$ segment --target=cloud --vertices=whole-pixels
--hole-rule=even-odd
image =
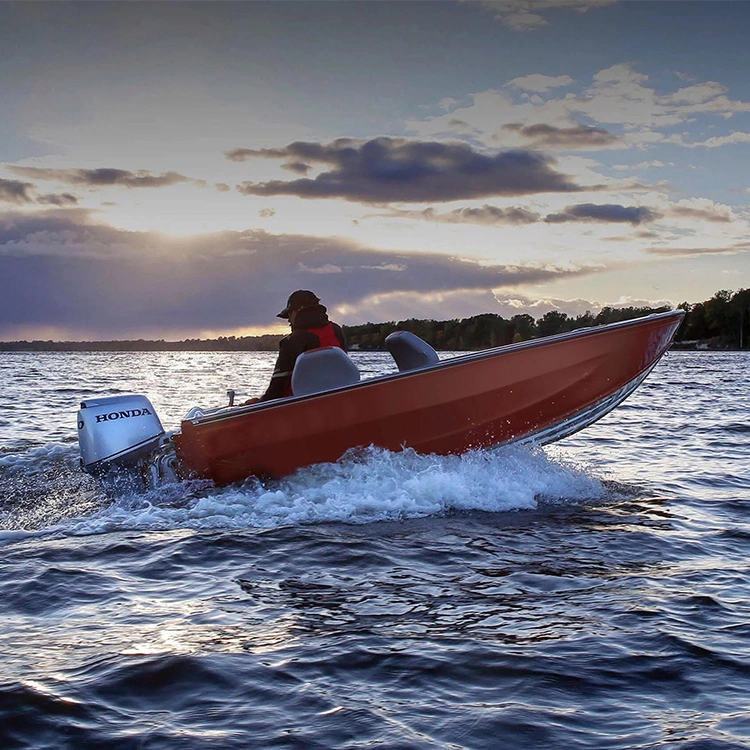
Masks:
[[[711,81],[685,87],[672,94],[666,95],[661,97],[661,102],[668,105],[687,104],[693,105],[707,102],[727,92],[726,87],[716,82]]]
[[[655,246],[647,248],[645,252],[649,254],[663,256],[692,256],[722,254],[735,254],[750,251],[750,242],[739,242],[727,246],[709,247],[681,247]]]
[[[293,172],[297,174],[306,174],[312,169],[311,165],[300,161],[293,161],[282,164],[282,168],[288,171]]]
[[[60,194],[48,194],[39,196],[36,200],[37,203],[44,205],[53,205],[61,207],[76,205],[79,199],[76,196],[69,193],[64,193]]]
[[[167,172],[156,176],[145,170],[132,171],[112,168],[82,169],[50,169],[46,168],[14,166],[10,168],[14,173],[40,180],[61,182],[67,184],[95,188],[111,186],[121,186],[129,188],[146,188],[163,187],[185,182],[199,182],[176,172]]]
[[[392,218],[403,218],[450,224],[473,224],[487,226],[523,226],[541,222],[551,224],[571,222],[628,223],[634,226],[654,221],[665,215],[698,219],[716,222],[730,222],[734,219],[726,209],[712,205],[705,207],[673,206],[664,211],[642,206],[625,206],[617,204],[598,204],[587,203],[568,206],[560,212],[550,213],[543,217],[540,213],[521,207],[511,207],[503,208],[486,204],[479,207],[465,207],[442,213],[431,207],[421,210],[410,210],[392,209],[387,213],[374,215]],[[619,241],[627,238],[609,238]]]
[[[568,299],[552,297],[532,298],[512,290],[498,290],[494,292],[484,290],[458,289],[453,291],[422,294],[397,292],[372,295],[361,300],[356,312],[367,321],[401,320],[415,317],[439,320],[459,319],[476,315],[479,311],[497,314],[508,320],[518,315],[530,315],[537,320],[552,309],[573,317],[589,312],[595,315],[604,307],[652,307],[671,306],[670,301],[622,298],[614,302],[601,303],[581,298]],[[331,309],[336,315],[348,316],[352,311],[344,304]],[[421,312],[414,314],[415,307]]]
[[[724,95],[725,87],[709,82],[681,89],[671,94],[658,95],[654,89],[646,85],[649,77],[624,64],[617,64],[598,72],[593,78],[593,85],[585,92],[585,96],[569,102],[572,110],[580,112],[601,123],[614,123],[636,128],[631,140],[637,144],[638,128],[648,133],[650,128],[662,129],[685,123],[698,114],[718,115],[726,118],[738,113],[750,112],[750,103],[730,99]],[[684,145],[679,137],[673,138],[671,142]]]
[[[497,301],[491,290],[487,289],[478,290],[469,288],[424,293],[420,292],[386,291],[364,296],[354,307],[346,304],[334,305],[330,310],[339,319],[347,321],[357,319],[366,322],[375,322],[398,321],[412,318],[440,320],[461,319],[484,312],[499,313]]]
[[[619,171],[636,170],[640,170],[654,168],[662,168],[668,165],[659,160],[652,160],[650,161],[645,161],[635,164],[615,164],[612,168]],[[674,164],[670,162],[669,166],[674,166]]]
[[[704,208],[675,205],[669,209],[669,215],[682,218],[690,218],[717,223],[731,223],[734,219],[731,209],[724,207],[709,206]]]
[[[750,134],[737,130],[723,133],[712,130],[711,137],[703,137],[704,120],[701,116],[728,120],[736,115],[750,113],[750,102],[730,99],[723,85],[710,81],[678,89],[670,93],[660,94],[650,85],[648,76],[626,64],[617,64],[598,71],[583,90],[559,92],[551,83],[568,79],[565,75],[555,77],[538,74],[513,79],[505,84],[502,91],[488,90],[473,94],[471,105],[456,106],[438,115],[405,123],[408,129],[423,138],[457,136],[493,146],[568,150],[607,149],[635,147],[643,149],[659,144],[671,144],[692,148],[715,148],[748,142]],[[685,126],[685,132],[673,132],[676,126]]]
[[[684,143],[684,145],[691,147],[719,148],[728,145],[733,145],[746,143],[750,143],[750,133],[737,131],[732,131],[731,134],[724,136],[715,136],[700,142]]]
[[[245,195],[293,195],[304,198],[337,198],[366,203],[447,201],[495,196],[507,196],[549,192],[574,192],[582,189],[567,176],[555,171],[553,158],[532,151],[515,150],[486,154],[473,149],[468,144],[455,142],[415,141],[398,138],[383,137],[364,142],[341,138],[327,145],[297,141],[283,148],[267,149],[235,149],[225,154],[232,161],[243,161],[254,158],[291,159],[296,163],[328,165],[329,169],[316,177],[288,181],[276,180],[262,183],[244,182],[237,189]]]
[[[650,300],[627,297],[622,297],[615,302],[598,302],[581,298],[558,298],[554,297],[532,298],[514,291],[506,290],[500,290],[494,293],[498,306],[497,313],[505,318],[509,319],[516,315],[528,314],[537,319],[550,310],[555,310],[566,314],[572,318],[589,312],[595,315],[606,307],[618,308],[623,307],[653,307],[672,306],[668,300]]]
[[[616,204],[605,204],[601,205],[587,203],[568,206],[561,212],[547,215],[544,220],[547,223],[582,222],[629,223],[633,226],[659,219],[661,214],[652,209],[642,206],[624,206]]]
[[[31,192],[34,188],[34,184],[0,178],[0,201],[9,203],[20,204],[32,202]]]
[[[532,74],[512,79],[505,85],[510,86],[526,91],[530,91],[539,93],[543,93],[555,88],[571,86],[574,82],[574,79],[567,75],[554,76],[549,76],[541,74]]]
[[[582,149],[588,150],[600,148],[607,148],[623,142],[620,137],[602,128],[577,124],[570,127],[557,127],[547,124],[523,125],[519,123],[509,123],[502,126],[504,130],[516,132],[524,138],[530,140],[532,148],[549,148]]]
[[[154,233],[126,232],[94,223],[92,214],[82,209],[57,209],[30,216],[19,211],[0,213],[0,339],[13,338],[15,332],[55,325],[70,338],[177,338],[196,335],[196,331],[228,331],[274,324],[277,307],[294,288],[313,288],[329,307],[344,306],[350,311],[342,322],[354,324],[367,321],[360,309],[365,299],[398,293],[414,299],[408,317],[422,315],[419,299],[437,295],[486,295],[492,288],[512,288],[594,273],[598,268],[539,265],[491,265],[436,253],[412,253],[371,249],[343,239],[271,234],[262,231],[224,232],[189,238],[172,238]],[[471,314],[487,310],[473,308]]]
[[[395,209],[385,215],[390,217],[401,218],[420,219],[433,222],[453,224],[475,224],[487,226],[508,225],[517,226],[535,223],[540,220],[540,215],[521,207],[514,207],[502,208],[486,204],[480,207],[467,207],[455,209],[446,213],[436,212],[434,208],[430,207],[420,211],[412,211]]]
[[[37,255],[46,257],[60,255],[71,257],[93,258],[97,257],[110,258],[118,253],[137,258],[159,246],[160,235],[135,232],[125,232],[103,224],[93,222],[93,213],[87,209],[68,209],[62,208],[31,213],[12,211],[0,212],[0,256],[19,255]]]
[[[552,10],[572,10],[582,14],[593,8],[603,7],[617,2],[617,0],[479,0],[479,4],[510,29],[521,32],[534,30],[549,23],[542,14]]]
[[[45,205],[68,206],[76,205],[79,202],[77,197],[69,193],[36,195],[36,187],[31,183],[4,179],[0,178],[0,202],[15,204],[17,205],[35,203]]]

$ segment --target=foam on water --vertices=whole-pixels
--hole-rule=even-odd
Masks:
[[[38,507],[23,508],[23,492],[17,493],[16,502],[4,508],[5,542],[15,540],[17,532],[32,527],[39,532],[84,535],[120,530],[218,529],[265,528],[326,522],[363,523],[446,514],[457,510],[497,512],[536,508],[539,502],[592,500],[607,495],[600,481],[535,448],[517,447],[475,451],[461,456],[420,455],[410,450],[396,453],[373,447],[350,452],[338,462],[307,467],[282,480],[267,483],[253,478],[241,484],[218,489],[206,482],[189,482],[164,486],[146,494],[107,499],[92,479],[78,470],[75,447],[54,445],[18,456],[0,458],[0,470],[4,489],[22,474],[26,488],[35,475],[49,488],[51,473],[56,477],[56,489],[40,497],[39,486],[30,487]]]
[[[91,478],[80,470],[77,445],[53,443],[21,453],[11,453],[0,456],[0,544],[22,538],[25,533],[36,534],[42,532],[46,533],[63,519],[79,517],[97,510],[109,504],[108,500]]]
[[[60,443],[53,443],[47,445],[34,448],[23,453],[10,453],[0,456],[0,471],[18,473],[23,472],[26,476],[45,472],[51,465],[59,462],[71,470],[77,467],[79,460],[77,447]]]

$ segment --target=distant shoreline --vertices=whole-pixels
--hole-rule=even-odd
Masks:
[[[159,340],[125,340],[72,342],[68,341],[24,341],[0,342],[0,352],[24,351],[65,352],[86,351],[95,352],[118,351],[148,352],[153,351],[277,351],[281,335],[255,337],[245,337],[241,340],[230,341],[212,340],[189,340],[174,342]]]
[[[128,340],[77,342],[32,341],[0,342],[0,353],[29,352],[232,352],[277,352],[280,336],[256,337],[261,340],[241,344],[221,342],[217,340],[206,340],[171,342],[143,340],[132,341]],[[748,351],[737,347],[718,347],[710,341],[689,342],[674,342],[669,351],[715,352]],[[385,351],[384,347],[362,347],[355,345],[349,351]],[[457,349],[435,347],[439,351],[462,351]],[[470,349],[469,351],[477,351],[482,349]]]
[[[670,307],[631,307],[618,308],[605,307],[595,315],[588,311],[573,318],[554,309],[536,320],[529,314],[518,314],[507,320],[494,313],[484,313],[467,318],[446,320],[416,319],[342,326],[350,349],[364,351],[382,351],[388,335],[399,330],[409,331],[420,337],[438,351],[480,351],[516,342],[545,338],[552,335],[630,320],[669,311]],[[685,318],[672,347],[676,350],[713,351],[746,351],[750,345],[750,327],[744,321],[750,317],[750,289],[735,293],[720,291],[711,300],[693,305],[684,304]],[[212,351],[276,351],[284,334],[263,334],[251,336],[221,336],[209,339],[190,338],[177,341],[134,339],[83,341],[22,340],[0,342],[0,352],[45,352]]]

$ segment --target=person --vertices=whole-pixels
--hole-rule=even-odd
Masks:
[[[292,374],[297,357],[303,352],[327,346],[336,346],[347,352],[346,342],[343,331],[339,325],[329,320],[326,307],[320,304],[320,300],[311,290],[297,290],[290,295],[284,309],[276,316],[288,320],[292,331],[279,342],[279,353],[270,383],[265,393],[258,399],[249,399],[248,404],[266,401],[292,395],[291,384]]]

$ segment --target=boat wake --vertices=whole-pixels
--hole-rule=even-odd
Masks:
[[[219,488],[204,480],[166,485],[145,494],[107,497],[93,479],[79,471],[76,447],[56,444],[19,455],[0,456],[0,542],[44,534],[84,535],[130,530],[216,529],[269,528],[331,522],[358,524],[447,514],[457,511],[498,512],[537,508],[540,503],[596,501],[607,497],[609,491],[601,481],[559,459],[550,458],[542,449],[516,446],[474,451],[458,456],[421,455],[409,449],[396,453],[373,447],[348,452],[339,462],[306,467],[281,480],[264,482],[257,479]]]

